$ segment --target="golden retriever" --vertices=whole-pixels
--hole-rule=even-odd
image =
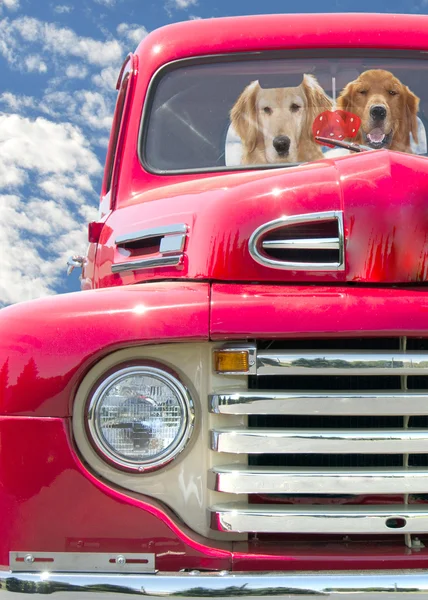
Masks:
[[[338,108],[358,115],[361,119],[361,126],[355,141],[369,146],[374,149],[383,148],[411,153],[410,138],[410,132],[415,142],[418,143],[418,136],[417,113],[420,99],[414,94],[391,73],[386,70],[366,70],[355,80],[347,84],[337,100]]]
[[[261,89],[258,81],[253,81],[242,92],[231,111],[231,122],[243,145],[242,164],[291,163],[305,162],[322,158],[321,146],[315,142],[312,133],[312,124],[317,115],[332,108],[332,102],[313,76],[305,74],[302,83],[297,87]]]

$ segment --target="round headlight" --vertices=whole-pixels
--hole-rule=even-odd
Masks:
[[[92,442],[105,458],[119,468],[134,470],[139,472],[162,467],[179,454],[188,440],[193,426],[193,406],[189,393],[180,381],[167,372],[153,366],[130,366],[115,372],[105,379],[96,389],[90,400],[88,410],[88,426]]]

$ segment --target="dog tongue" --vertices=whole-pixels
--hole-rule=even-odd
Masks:
[[[376,128],[372,130],[367,135],[368,140],[373,143],[380,143],[384,140],[385,136],[385,134],[380,128]]]

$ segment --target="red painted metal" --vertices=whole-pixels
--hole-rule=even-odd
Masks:
[[[78,460],[70,442],[69,421],[56,418],[0,417],[0,440],[5,451],[0,452],[0,506],[1,522],[0,565],[9,565],[8,550],[24,548],[29,551],[70,552],[128,552],[155,553],[157,568],[175,571],[184,568],[224,569],[231,567],[231,545],[212,542],[208,545],[171,516],[170,512],[152,500],[142,497],[129,497],[96,479]]]
[[[403,283],[425,281],[428,275],[426,256],[428,217],[425,207],[428,194],[427,161],[425,157],[390,152],[385,150],[322,161],[300,167],[263,172],[232,173],[218,177],[193,180],[144,192],[136,197],[121,210],[113,212],[107,222],[110,230],[102,231],[97,259],[99,273],[94,285],[103,287],[163,278],[209,279],[219,281],[309,282],[324,283],[328,282]],[[344,214],[346,270],[335,272],[278,270],[255,263],[249,252],[248,241],[254,230],[265,223],[282,217],[331,210],[342,210]],[[110,271],[113,263],[124,263],[137,257],[132,253],[127,257],[115,244],[115,236],[149,227],[170,224],[178,221],[188,225],[189,231],[183,266],[131,271],[115,274]]]
[[[93,221],[95,222],[90,222],[88,225],[88,241],[91,243],[98,243],[99,241],[102,229],[104,226],[104,222],[99,222]]]
[[[339,570],[356,569],[401,568],[407,563],[413,568],[428,568],[428,549],[422,549],[416,553],[406,550],[401,541],[373,542],[355,545],[329,541],[291,541],[274,542],[253,540],[233,544],[205,539],[192,532],[163,506],[152,499],[142,496],[129,496],[99,480],[85,468],[76,455],[70,439],[69,419],[6,416],[0,418],[0,438],[3,450],[0,454],[0,508],[1,520],[0,566],[8,567],[10,549],[25,549],[25,551],[70,552],[155,553],[156,568],[162,571],[175,571],[189,569],[257,571],[264,570],[277,571],[319,569]]]
[[[338,337],[361,336],[370,337],[396,335],[423,336],[428,335],[428,294],[425,288],[383,288],[363,287],[355,288],[339,286],[280,286],[276,285],[214,284],[212,288],[211,328],[210,333],[212,339],[273,338],[287,338]]]
[[[70,416],[73,393],[85,373],[96,360],[116,349],[138,344],[208,338],[209,285],[202,283],[165,283],[99,290],[50,297],[5,308],[0,314],[0,414],[31,415],[51,417]]]

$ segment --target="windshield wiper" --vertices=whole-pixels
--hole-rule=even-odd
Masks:
[[[347,142],[331,138],[316,136],[315,139],[321,142],[326,145],[332,145],[332,146],[344,148],[351,151],[358,152],[370,151],[375,149],[368,146],[362,145],[352,142]]]

